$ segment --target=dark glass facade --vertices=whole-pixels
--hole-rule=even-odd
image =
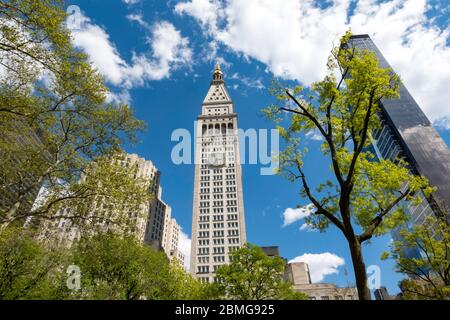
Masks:
[[[450,208],[450,150],[424,113],[403,84],[400,87],[400,98],[394,99],[383,99],[381,103],[381,119],[383,124],[382,128],[373,134],[374,149],[378,152],[376,156],[393,160],[397,157],[405,159],[414,173],[425,176],[429,181],[431,185],[437,188],[429,202],[434,211],[448,211],[444,208]],[[368,35],[353,35],[350,40],[350,46],[363,50],[367,49],[376,53],[381,67],[391,68],[382,54]]]
[[[400,89],[400,97],[396,99],[383,99],[380,104],[381,110],[380,118],[382,126],[371,135],[372,143],[370,150],[380,159],[388,159],[395,162],[400,158],[407,162],[410,170],[414,173],[425,176],[437,190],[429,200],[420,192],[423,202],[417,206],[404,201],[399,204],[410,217],[406,227],[411,228],[415,225],[420,225],[426,216],[444,213],[449,217],[450,199],[450,150],[419,106],[402,83]],[[380,51],[368,35],[353,35],[350,40],[350,46],[363,50],[369,50],[376,53],[381,67],[392,69]],[[420,253],[417,248],[411,248],[404,251],[406,256],[413,257],[419,257]],[[402,226],[391,233],[395,241],[401,240],[400,230],[406,226]]]

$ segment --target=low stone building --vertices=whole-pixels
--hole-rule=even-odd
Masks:
[[[309,296],[310,300],[358,300],[357,288],[353,287],[337,287],[336,285],[328,283],[312,283],[308,264],[301,262],[297,262],[295,263],[290,263],[286,265],[285,274],[285,280],[291,282],[295,291],[306,293]]]

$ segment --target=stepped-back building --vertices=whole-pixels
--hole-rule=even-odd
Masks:
[[[201,281],[210,282],[215,280],[214,275],[217,267],[230,262],[230,253],[246,243],[246,235],[242,183],[242,172],[239,151],[237,115],[234,110],[234,106],[226,88],[221,68],[217,65],[207,94],[202,104],[201,113],[197,118],[195,144],[195,172],[193,205],[192,238],[190,272]]]

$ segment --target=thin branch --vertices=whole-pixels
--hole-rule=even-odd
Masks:
[[[400,196],[387,207],[378,215],[372,220],[369,226],[362,234],[357,237],[360,243],[361,243],[372,238],[374,232],[381,223],[383,220],[384,216],[390,212],[396,205],[410,194],[410,188],[408,188],[404,193],[400,192],[401,194]]]

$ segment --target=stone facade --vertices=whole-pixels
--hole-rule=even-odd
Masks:
[[[165,203],[160,199],[161,195],[159,191],[159,196],[154,203],[151,209],[150,217],[147,228],[146,240],[144,240],[157,250],[164,251],[170,260],[184,267],[184,255],[179,250],[179,243],[181,228],[177,221],[172,216],[172,210],[170,206]]]
[[[190,267],[191,273],[202,281],[214,282],[214,274],[217,267],[229,262],[230,253],[246,243],[241,165],[239,151],[237,115],[225,85],[220,67],[216,66],[211,84],[202,106],[201,115],[197,118],[195,143],[196,144],[194,190],[193,205],[192,236],[191,256]]]
[[[73,225],[70,218],[61,218],[50,221],[43,221],[39,227],[40,229],[38,239],[44,242],[50,242],[70,247],[75,240],[79,239],[81,235],[78,227]],[[90,210],[97,216],[105,215],[110,217],[115,215],[126,214],[130,220],[130,226],[133,226],[132,234],[140,241],[144,241],[151,203],[142,204],[139,208],[138,212],[111,212],[107,202],[100,198],[91,204]],[[150,191],[153,193],[155,189],[155,186],[159,184],[159,172],[151,161],[146,160],[134,154],[128,154],[124,153],[111,160],[123,166],[127,167],[137,165],[136,178],[144,178],[148,183]],[[114,230],[115,226],[107,223],[98,221],[95,225],[101,231]],[[59,215],[66,217],[70,217],[74,208],[66,207],[59,210]]]
[[[141,206],[138,213],[129,213],[133,220],[131,225],[135,226],[134,234],[138,240],[147,244],[157,250],[164,251],[170,260],[175,262],[182,266],[184,265],[184,256],[179,250],[180,227],[171,214],[171,207],[161,200],[162,192],[160,185],[160,171],[154,166],[152,162],[140,157],[135,154],[126,154],[113,160],[124,166],[137,165],[138,168],[136,177],[144,178],[149,181],[149,190],[154,196],[151,201]],[[46,221],[40,226],[40,230],[38,238],[43,242],[61,245],[69,247],[81,236],[79,229],[71,224],[71,219],[63,218],[50,221]],[[108,204],[99,199],[92,206],[92,210],[99,211],[96,213],[112,214],[108,209]],[[63,208],[59,211],[61,216],[70,216],[73,208]],[[105,231],[113,227],[105,225],[98,225],[99,229]]]
[[[295,291],[306,293],[309,297],[310,300],[358,300],[357,288],[353,287],[337,287],[336,285],[327,283],[312,283],[308,264],[301,262],[287,264],[285,271],[285,280],[291,282]]]

